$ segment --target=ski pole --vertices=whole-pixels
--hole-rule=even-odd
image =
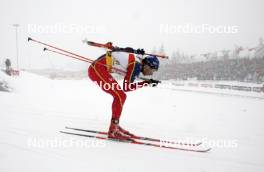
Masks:
[[[33,39],[29,37],[28,36],[28,41],[32,41],[46,46],[51,48],[56,49],[56,50],[52,50],[45,47],[43,50],[45,51],[49,51],[55,53],[69,57],[82,61],[90,63],[92,63],[95,61],[91,59],[85,57],[69,51],[62,49],[46,43]],[[115,71],[119,72],[123,74],[126,74],[126,72],[120,69],[114,67],[111,69],[117,70]],[[145,78],[141,77],[139,78],[143,80],[149,81],[150,79]],[[107,67],[109,65],[98,63],[99,64]],[[55,51],[58,50],[59,50],[59,51]],[[58,52],[61,51],[63,51],[61,52]],[[63,54],[62,52],[64,52]],[[69,54],[66,54],[67,53]]]
[[[49,49],[45,47],[43,50],[44,51],[48,51],[62,55],[76,59],[82,61],[90,63],[94,62],[93,61],[89,59],[86,59],[77,57],[67,54],[57,51]]]
[[[36,40],[32,38],[28,37],[28,41],[32,41],[36,43],[38,43],[51,48],[64,52],[80,58],[86,60],[91,60],[89,59],[84,57],[72,52],[70,52],[66,50],[56,47],[52,45],[50,45],[46,43]]]
[[[48,51],[53,52],[53,53],[62,55],[72,58],[86,62],[91,63],[95,62],[94,61],[84,57],[82,58],[76,57],[72,55],[66,54],[55,50],[51,50],[51,49],[45,47],[43,50],[44,51]],[[115,70],[119,70],[117,71],[123,74],[127,73],[126,72],[119,69],[112,68]],[[147,81],[151,80],[148,78],[142,77],[138,77],[143,80]],[[100,63],[97,64],[105,66],[107,67],[108,65]],[[158,81],[158,83],[161,83],[161,81]]]
[[[95,61],[81,56],[82,58],[67,54],[54,50],[52,50],[48,48],[45,47],[43,50],[44,51],[48,51],[58,54],[66,56],[72,58],[82,61],[90,63],[92,63]],[[113,69],[123,74],[127,73],[124,71],[113,67],[112,69]],[[108,65],[100,63],[97,64],[104,66],[106,66],[107,68]]]
[[[59,50],[59,51],[55,51],[47,48],[44,48],[44,51],[48,50],[49,51],[86,62],[85,62],[92,63],[93,61],[92,59],[86,58],[87,57],[82,56],[72,52],[54,46],[34,39],[29,37],[29,36],[28,41],[32,41],[46,46],[54,49]],[[112,69],[122,73],[122,74],[125,74],[126,72],[117,68],[114,68],[114,67]],[[100,65],[108,66],[100,63]],[[61,51],[60,53],[59,51]],[[63,54],[62,52],[64,52]],[[66,55],[65,53],[67,53]]]

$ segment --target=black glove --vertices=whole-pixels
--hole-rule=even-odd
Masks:
[[[152,79],[150,79],[147,81],[149,85],[150,84],[152,87],[156,87],[160,82],[161,84],[161,81]]]
[[[145,50],[143,49],[139,49],[135,50],[135,53],[138,54],[144,55],[145,54]]]

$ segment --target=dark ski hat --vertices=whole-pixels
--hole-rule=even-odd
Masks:
[[[157,57],[153,55],[148,55],[150,56],[146,56],[142,61],[143,63],[148,65],[153,69],[158,69],[159,67],[159,63],[160,63]]]

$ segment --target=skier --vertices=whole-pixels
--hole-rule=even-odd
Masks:
[[[125,92],[132,91],[147,85],[154,86],[161,82],[156,80],[150,79],[150,80],[133,83],[136,78],[139,77],[140,73],[144,75],[151,75],[158,70],[159,66],[159,59],[155,56],[147,56],[143,58],[145,52],[142,48],[135,51],[134,49],[127,47],[129,48],[120,48],[109,51],[105,54],[101,56],[91,64],[88,70],[88,74],[91,80],[99,85],[103,91],[113,96],[112,111],[112,116],[110,126],[108,132],[108,138],[112,139],[121,140],[132,140],[131,137],[135,136],[119,126],[119,121],[125,101],[127,96]],[[123,86],[123,90],[111,74],[112,73],[121,73],[118,71],[125,71],[124,75]],[[106,89],[106,85],[110,85],[112,87],[110,89]]]

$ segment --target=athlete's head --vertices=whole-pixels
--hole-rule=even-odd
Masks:
[[[158,70],[159,66],[159,61],[157,57],[153,55],[145,57],[142,61],[142,71],[143,75],[152,75],[153,73],[154,72]]]

